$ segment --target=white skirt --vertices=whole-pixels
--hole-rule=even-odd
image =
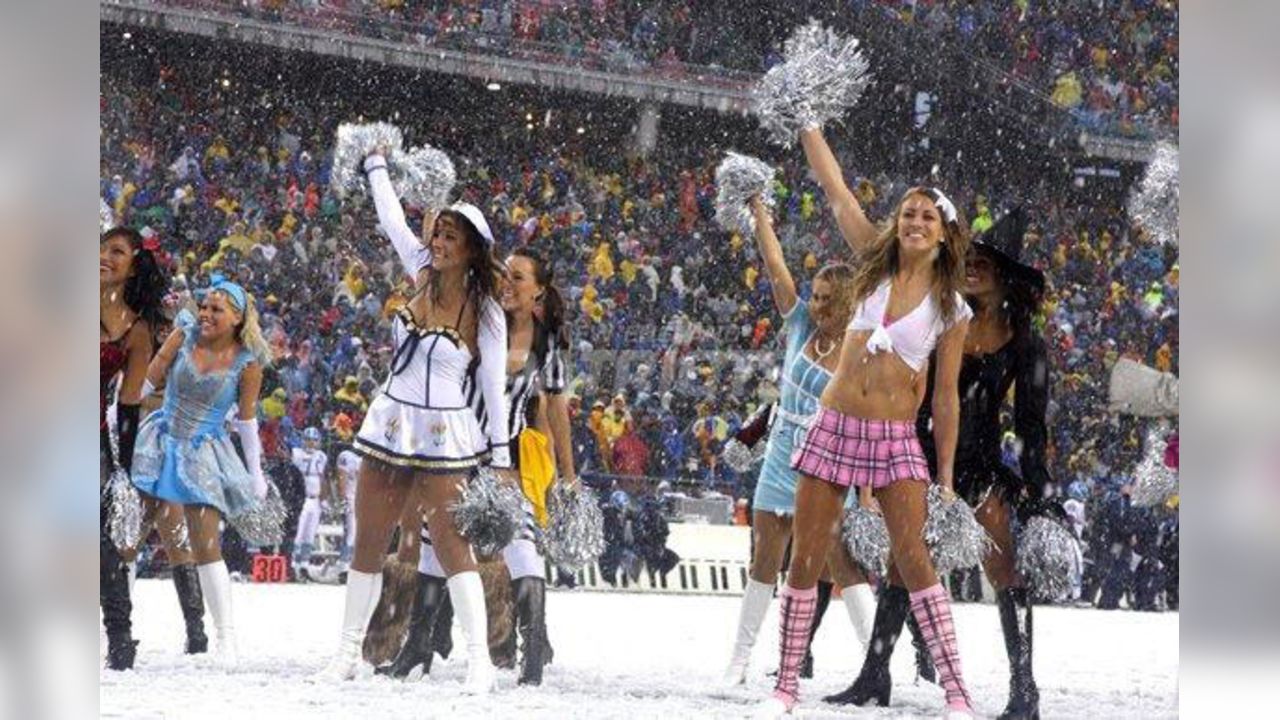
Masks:
[[[429,473],[452,474],[469,471],[487,459],[488,444],[473,410],[469,408],[443,410],[423,408],[400,402],[383,394],[373,400],[353,444],[356,453],[392,465]]]

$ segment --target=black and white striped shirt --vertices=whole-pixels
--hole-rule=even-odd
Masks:
[[[567,373],[564,359],[565,351],[556,345],[555,338],[547,336],[540,327],[524,367],[516,374],[508,374],[506,383],[507,417],[506,421],[511,442],[516,443],[520,434],[527,425],[526,418],[528,405],[531,398],[540,392],[551,395],[562,394],[567,386]],[[468,402],[475,410],[483,431],[487,434],[489,418],[481,395],[472,385],[466,388]]]

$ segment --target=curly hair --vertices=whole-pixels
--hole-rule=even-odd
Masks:
[[[885,279],[894,276],[900,267],[899,217],[906,202],[911,196],[921,196],[935,203],[940,192],[920,185],[906,191],[896,205],[891,217],[885,224],[872,246],[862,253],[853,282],[853,294],[855,306],[871,295]],[[965,271],[964,261],[970,244],[970,237],[963,218],[957,211],[956,220],[943,220],[944,239],[933,264],[934,273],[932,291],[943,321],[950,325],[957,309],[956,296],[964,289]]]
[[[830,303],[836,310],[843,322],[847,323],[851,317],[854,305],[853,285],[854,273],[853,269],[850,265],[843,263],[831,263],[822,267],[814,276],[814,280],[823,280],[831,285],[832,291]]]
[[[122,237],[133,251],[131,272],[124,284],[123,299],[127,307],[155,331],[166,324],[163,312],[163,299],[169,287],[169,282],[154,253],[144,246],[144,240],[140,233],[130,227],[118,226],[108,230],[100,236],[100,245],[116,237]]]

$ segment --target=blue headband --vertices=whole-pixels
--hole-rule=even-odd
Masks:
[[[247,305],[247,295],[244,289],[239,285],[226,279],[223,275],[215,273],[211,275],[209,287],[203,292],[206,293],[216,291],[220,292],[227,296],[235,306],[239,312],[244,312]]]

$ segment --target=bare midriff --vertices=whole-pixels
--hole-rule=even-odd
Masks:
[[[916,372],[894,352],[869,353],[866,346],[871,330],[846,331],[837,368],[820,398],[820,405],[845,415],[871,420],[914,421],[926,390],[928,363]]]

